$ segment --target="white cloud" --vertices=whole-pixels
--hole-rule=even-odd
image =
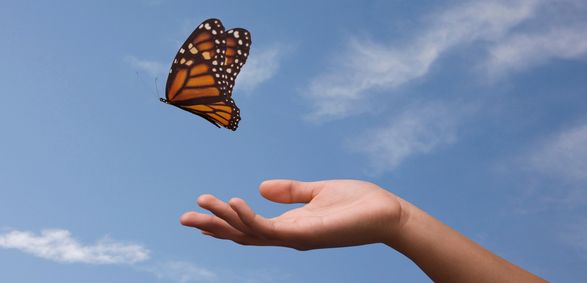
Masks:
[[[248,92],[252,91],[255,88],[262,83],[272,78],[279,68],[283,48],[275,45],[274,47],[256,50],[252,50],[248,59],[237,79],[235,86],[236,90],[242,90]]]
[[[37,234],[28,231],[10,230],[0,234],[0,248],[9,249],[15,249],[45,259],[62,263],[113,264],[129,264],[134,270],[151,274],[159,279],[173,282],[184,283],[213,282],[274,282],[277,277],[283,278],[283,272],[273,272],[266,270],[248,271],[241,273],[236,273],[231,270],[219,273],[209,269],[190,262],[174,260],[156,261],[150,260],[150,251],[141,245],[116,241],[106,237],[90,245],[81,243],[73,237],[68,230],[60,229],[46,229]]]
[[[553,59],[573,59],[587,55],[587,19],[583,16],[587,11],[587,6],[580,1],[568,0],[547,1],[543,0],[518,0],[514,1],[495,0],[491,1],[466,1],[445,9],[440,13],[428,16],[425,25],[402,42],[380,42],[354,38],[350,39],[346,50],[335,57],[348,59],[338,61],[326,72],[310,82],[309,88],[304,91],[313,103],[313,109],[308,118],[312,120],[337,119],[362,112],[370,105],[361,105],[367,96],[382,90],[388,95],[397,95],[397,88],[427,75],[432,67],[442,55],[454,49],[473,46],[478,54],[479,61],[475,63],[493,79],[502,77],[512,71],[519,71],[548,62]]]
[[[159,62],[140,59],[134,56],[126,56],[124,59],[132,68],[138,71],[144,72],[153,77],[166,77],[168,73],[169,65],[166,65]]]
[[[577,182],[587,186],[587,122],[574,127],[572,127],[550,137],[539,146],[538,146],[529,154],[528,161],[532,168],[544,174],[561,178],[573,182]]]
[[[457,124],[461,114],[438,104],[429,104],[410,107],[395,117],[391,117],[390,122],[387,126],[370,130],[349,141],[348,144],[352,150],[367,154],[371,161],[374,169],[377,173],[394,170],[405,160],[415,155],[427,153],[442,146],[454,143],[457,138]]]
[[[184,261],[163,261],[151,265],[133,266],[143,272],[147,272],[153,274],[159,279],[173,282],[184,283],[211,282],[233,282],[256,283],[290,281],[291,275],[282,270],[270,269],[262,269],[254,270],[246,269],[238,270],[233,268],[229,270],[223,269],[214,271],[208,268],[203,267],[193,263]]]
[[[155,275],[157,278],[181,283],[204,282],[212,282],[218,280],[218,275],[215,273],[205,268],[200,267],[192,263],[183,261],[166,261],[147,268],[141,268],[141,270],[149,272]]]
[[[538,5],[538,1],[526,0],[518,1],[489,1],[467,2],[447,9],[443,12],[430,18],[430,22],[423,30],[403,44],[388,43],[351,39],[348,50],[336,58],[349,58],[345,61],[339,60],[329,71],[311,82],[307,94],[313,102],[314,109],[309,118],[315,120],[341,118],[361,111],[357,104],[370,92],[381,90],[389,91],[426,75],[429,71],[432,64],[436,62],[441,55],[454,47],[479,41],[497,41],[520,23],[532,17]]]
[[[68,263],[110,264],[130,264],[143,261],[149,259],[149,250],[139,245],[117,242],[107,238],[98,241],[92,245],[84,245],[80,243],[72,237],[70,232],[66,230],[54,229],[56,230],[43,230],[39,235],[26,231],[22,231],[14,230],[0,235],[0,248],[11,249],[17,249],[23,252],[31,254],[38,257],[54,261]]]
[[[490,48],[490,54],[484,65],[484,66],[492,77],[500,77],[512,71],[520,71],[541,64],[545,63],[552,59],[571,59],[587,55],[587,23],[574,26],[560,26],[547,31],[543,31],[531,33],[514,34],[500,42]]]
[[[550,208],[554,207],[568,209],[587,205],[587,121],[553,134],[530,146],[528,150],[515,159],[511,166],[522,168],[529,174],[530,179],[527,196],[536,197],[540,204],[548,204],[540,206]]]
[[[351,38],[345,51],[336,55],[330,68],[309,83],[309,87],[304,92],[312,104],[312,110],[306,118],[315,121],[333,120],[359,114],[379,106],[370,104],[394,101],[395,110],[414,100],[407,97],[401,97],[401,88],[424,78],[441,58],[451,51],[468,48],[474,51],[478,59],[470,64],[483,71],[480,75],[488,75],[489,79],[501,78],[513,71],[518,71],[549,62],[553,59],[574,59],[587,55],[587,18],[583,17],[587,9],[587,5],[575,0],[558,0],[554,1],[538,0],[494,0],[490,1],[464,1],[424,17],[424,23],[420,29],[398,42],[385,42]],[[410,108],[391,120],[390,124],[368,131],[361,141],[355,138],[350,143],[353,149],[368,155],[378,170],[393,170],[411,156],[428,153],[443,146],[457,141],[456,131],[463,125],[459,114],[448,111],[449,105],[436,104],[432,107],[428,106],[423,109]]]

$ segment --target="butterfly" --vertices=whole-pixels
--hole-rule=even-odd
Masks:
[[[235,131],[240,120],[240,111],[232,97],[232,91],[237,77],[247,60],[251,44],[251,33],[244,28],[236,28],[226,31],[220,20],[212,18],[204,21],[196,28],[179,49],[171,65],[166,85],[166,98],[159,98],[162,102],[172,105],[201,117],[218,127],[223,127]]]

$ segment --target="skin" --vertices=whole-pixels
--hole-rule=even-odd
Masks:
[[[314,182],[301,182],[293,180],[269,180],[260,184],[260,194],[270,201],[287,204],[294,203],[304,203],[305,205],[288,211],[274,218],[266,218],[255,213],[242,199],[234,198],[227,203],[207,194],[198,198],[198,205],[212,213],[212,215],[195,212],[186,212],[180,219],[181,224],[200,229],[203,234],[221,239],[230,240],[243,245],[268,246],[280,246],[303,250],[362,245],[376,243],[382,243],[402,253],[413,261],[435,282],[547,282],[490,252],[406,201],[372,183],[355,180],[333,180]]]

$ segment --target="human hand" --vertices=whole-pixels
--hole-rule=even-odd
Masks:
[[[281,203],[305,203],[304,206],[290,210],[274,218],[266,218],[255,213],[243,200],[234,197],[227,204],[211,195],[201,195],[197,201],[201,207],[210,211],[214,215],[209,215],[196,212],[188,212],[181,216],[180,222],[184,225],[198,228],[206,235],[246,245],[290,247],[299,250],[360,245],[381,242],[395,249],[410,258],[435,282],[547,282],[541,278],[516,266],[485,249],[413,205],[374,184],[362,181],[348,180],[334,180],[314,182],[301,182],[290,180],[270,180],[262,183],[260,187],[261,194],[270,201]]]
[[[260,186],[260,193],[269,200],[280,203],[305,203],[304,206],[290,210],[275,218],[266,218],[255,213],[242,199],[233,198],[227,204],[211,195],[203,195],[198,198],[198,205],[214,214],[210,215],[194,212],[188,212],[182,215],[180,221],[183,225],[198,228],[205,234],[216,238],[230,240],[243,245],[272,246],[282,246],[302,250],[359,245],[382,242],[387,242],[399,233],[405,216],[402,207],[405,201],[372,183],[354,180],[334,180],[314,182],[302,182],[291,180],[272,180],[263,182]]]

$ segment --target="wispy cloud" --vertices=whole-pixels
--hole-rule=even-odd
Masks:
[[[189,262],[181,261],[166,261],[147,267],[140,267],[140,271],[145,271],[154,274],[157,278],[170,281],[182,283],[209,282],[213,282],[218,280],[218,275],[214,272]]]
[[[133,267],[142,272],[146,272],[154,275],[159,279],[172,282],[184,283],[215,282],[232,282],[257,283],[290,281],[291,275],[282,270],[274,269],[268,269],[248,270],[250,269],[236,270],[233,268],[229,270],[223,269],[212,269],[201,266],[191,262],[183,261],[169,260],[149,264],[135,265]]]
[[[346,50],[335,57],[349,60],[337,60],[326,73],[317,77],[304,92],[311,100],[313,109],[308,118],[314,120],[336,119],[359,113],[369,108],[362,104],[366,97],[382,91],[388,96],[398,95],[397,88],[426,76],[430,71],[432,66],[445,54],[457,48],[473,47],[479,59],[471,65],[477,66],[491,79],[503,78],[513,71],[520,71],[549,62],[553,59],[572,59],[587,56],[587,19],[583,16],[587,11],[587,5],[575,0],[558,0],[554,1],[534,0],[518,0],[514,1],[494,0],[492,1],[466,1],[447,8],[436,14],[427,15],[423,26],[402,42],[382,42],[365,39],[350,38]]]
[[[235,89],[250,92],[262,83],[272,78],[276,73],[280,66],[280,61],[285,49],[280,46],[274,46],[272,47],[256,50],[252,50],[248,59],[237,79],[235,86]]]
[[[309,98],[312,108],[306,118],[315,121],[328,121],[359,114],[378,106],[369,103],[388,101],[400,101],[394,104],[395,109],[400,109],[414,102],[413,98],[401,97],[402,89],[413,86],[429,74],[433,66],[452,51],[468,49],[478,55],[470,68],[483,78],[502,79],[512,72],[525,70],[558,59],[574,59],[587,55],[587,19],[583,16],[587,9],[587,5],[575,0],[558,0],[554,1],[536,0],[493,0],[489,1],[464,1],[431,13],[422,18],[423,24],[400,42],[385,42],[360,38],[349,38],[346,50],[336,55],[330,68],[310,82],[303,94]],[[448,102],[441,102],[423,109],[407,108],[414,113],[405,111],[390,121],[388,125],[369,130],[359,141],[356,137],[349,143],[354,150],[367,154],[375,166],[383,171],[392,170],[412,155],[429,153],[443,145],[456,142],[458,128],[462,126],[458,115],[450,114]]]
[[[429,72],[430,68],[441,56],[452,48],[480,41],[497,41],[520,23],[532,17],[538,5],[538,1],[527,0],[517,1],[496,1],[466,2],[449,8],[437,15],[431,16],[428,24],[412,38],[403,44],[350,39],[347,51],[337,58],[349,58],[344,61],[338,60],[329,72],[310,82],[310,87],[306,92],[313,103],[313,110],[308,118],[318,120],[340,118],[357,113],[361,107],[357,107],[360,101],[365,101],[364,97],[374,92],[383,90],[392,95],[391,91],[416,79],[423,77]]]
[[[365,153],[370,159],[376,173],[395,170],[403,161],[413,156],[427,153],[440,147],[454,143],[457,139],[457,127],[462,114],[439,104],[430,104],[426,105],[415,105],[406,109],[401,113],[391,118],[389,125],[369,130],[355,138],[349,140],[348,145],[353,151]]]
[[[69,231],[62,229],[54,229],[50,230],[44,230],[39,234],[26,231],[13,230],[0,235],[0,248],[15,249],[45,259],[57,262],[66,263],[109,264],[133,264],[137,270],[150,273],[161,279],[179,283],[208,282],[216,281],[217,275],[213,272],[188,262],[178,261],[166,261],[153,264],[142,264],[150,259],[150,251],[144,247],[136,244],[118,242],[108,238],[104,238],[91,245],[85,245],[74,239]]]
[[[69,263],[112,264],[131,264],[143,261],[149,259],[149,250],[137,244],[121,243],[108,238],[104,238],[91,245],[84,245],[72,237],[70,232],[66,230],[57,229],[53,230],[44,230],[38,235],[31,232],[14,230],[8,232],[0,235],[0,248],[11,249],[16,249],[33,255],[42,258],[58,262]]]
[[[531,176],[531,178],[540,184],[532,194],[543,202],[563,208],[570,208],[580,206],[587,204],[587,122],[584,122],[550,135],[534,145],[526,152],[522,154],[515,163],[515,166],[527,169]]]
[[[513,34],[491,47],[489,51],[489,56],[483,65],[487,70],[493,79],[501,77],[513,71],[519,71],[542,64],[546,63],[553,59],[571,59],[581,57],[587,55],[587,23],[570,26],[563,26],[555,27],[547,31],[542,31],[530,33]]]
[[[152,61],[138,58],[134,56],[127,56],[123,59],[134,69],[141,72],[144,72],[153,77],[164,77],[168,74],[169,64],[164,64],[156,61]]]
[[[184,283],[213,282],[276,282],[275,278],[284,276],[283,272],[277,272],[269,270],[246,271],[241,273],[230,271],[218,272],[191,262],[176,260],[154,260],[150,258],[151,251],[141,245],[125,242],[116,241],[107,237],[101,239],[92,244],[84,244],[74,238],[69,230],[61,229],[49,229],[43,230],[38,234],[28,231],[21,231],[12,229],[0,234],[0,249],[15,249],[40,258],[61,263],[112,264],[127,264],[134,270],[151,274],[159,279],[171,282]]]
[[[564,130],[548,138],[540,145],[535,148],[529,155],[528,160],[532,168],[542,173],[562,178],[569,181],[578,182],[584,182],[587,186],[587,123],[584,123]]]

